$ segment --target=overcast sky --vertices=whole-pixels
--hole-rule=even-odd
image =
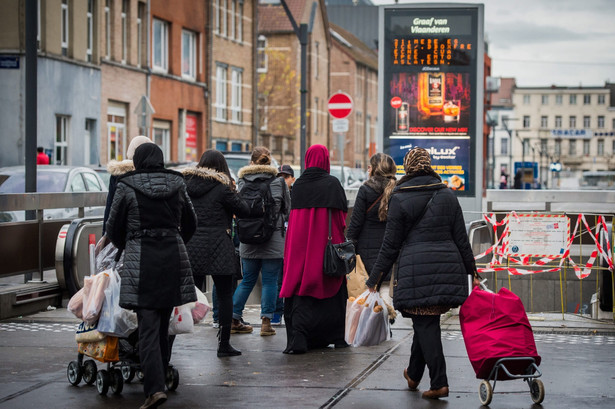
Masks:
[[[492,59],[492,76],[501,77],[515,77],[518,86],[548,86],[554,84],[560,86],[603,86],[606,81],[615,82],[615,0],[490,0],[476,1],[448,0],[447,3],[481,3],[485,5],[485,32],[489,45],[489,54]],[[394,4],[394,0],[372,0],[375,5]],[[411,0],[399,0],[399,4],[420,3]],[[433,3],[428,0],[421,3]]]

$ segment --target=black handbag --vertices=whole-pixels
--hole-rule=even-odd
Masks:
[[[323,272],[325,276],[334,277],[342,277],[349,273],[355,268],[356,260],[356,256],[355,247],[352,241],[347,240],[338,244],[332,244],[332,235],[331,208],[328,211],[328,241],[325,250],[323,265]]]

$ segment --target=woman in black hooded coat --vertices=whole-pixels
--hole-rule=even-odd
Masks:
[[[232,239],[232,216],[247,217],[250,211],[248,205],[239,195],[235,188],[224,156],[217,150],[207,150],[203,154],[197,166],[183,171],[189,195],[193,203],[199,221],[197,231],[187,247],[196,286],[202,289],[206,275],[212,275],[219,304],[219,320],[220,324],[217,357],[240,355],[242,353],[229,345],[233,308],[233,282],[240,271],[239,260]]]

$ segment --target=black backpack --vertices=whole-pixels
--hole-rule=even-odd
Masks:
[[[275,202],[271,193],[270,185],[277,177],[271,177],[269,178],[258,178],[252,181],[246,180],[239,194],[242,199],[246,201],[250,209],[250,215],[246,218],[241,218],[237,220],[237,234],[240,242],[246,244],[259,244],[267,242],[271,237],[276,228],[278,217],[275,213]]]

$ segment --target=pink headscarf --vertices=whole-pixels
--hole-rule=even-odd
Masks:
[[[318,167],[325,170],[328,173],[330,173],[330,167],[329,150],[323,145],[318,144],[310,146],[307,151],[305,157],[305,168],[314,167]]]

